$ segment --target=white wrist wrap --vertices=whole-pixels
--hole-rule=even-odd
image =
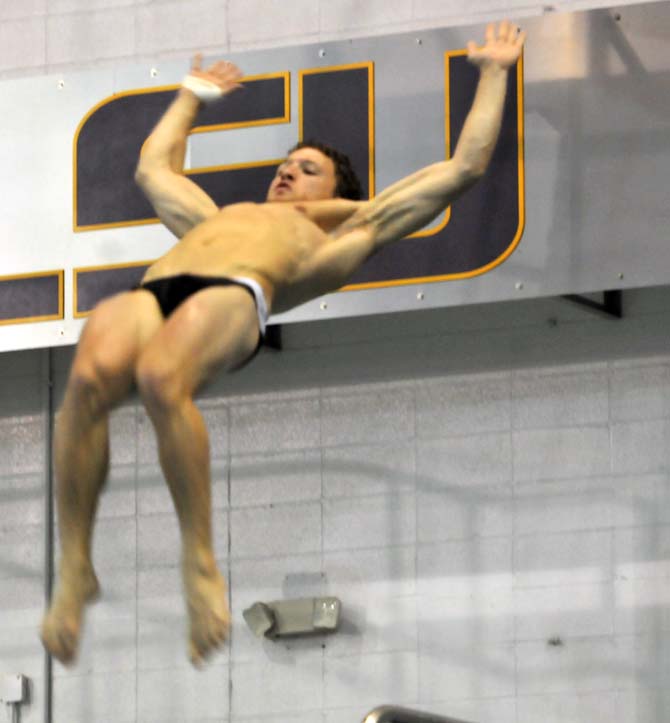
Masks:
[[[210,103],[217,100],[223,96],[223,92],[219,86],[209,80],[195,76],[189,74],[185,76],[182,82],[182,86],[194,93],[198,99],[205,103]]]

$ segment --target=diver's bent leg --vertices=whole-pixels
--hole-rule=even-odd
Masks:
[[[134,363],[140,350],[162,321],[154,300],[145,293],[133,294],[127,293],[102,303],[92,315],[83,334],[73,365],[60,411],[57,416],[54,439],[54,461],[56,476],[56,501],[60,547],[60,558],[58,582],[49,609],[44,618],[41,634],[45,646],[56,658],[66,663],[71,662],[76,654],[84,606],[98,595],[98,584],[91,558],[93,526],[100,493],[105,483],[109,461],[108,419],[110,410],[127,395],[133,385]]]
[[[252,354],[258,342],[258,325],[254,303],[248,292],[237,287],[213,287],[197,293],[181,305],[147,347],[139,360],[136,374],[139,390],[157,435],[161,465],[173,499],[182,535],[182,564],[188,610],[191,623],[191,660],[197,664],[224,641],[230,624],[224,581],[217,568],[213,549],[211,510],[211,484],[208,434],[202,416],[193,401],[193,394],[214,371],[234,369]]]

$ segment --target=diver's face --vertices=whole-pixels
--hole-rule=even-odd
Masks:
[[[321,200],[334,198],[337,182],[334,162],[319,150],[307,147],[292,152],[284,162],[279,165],[276,175],[268,189],[267,201],[298,201]]]

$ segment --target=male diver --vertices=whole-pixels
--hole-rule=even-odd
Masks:
[[[377,250],[425,226],[485,172],[499,134],[509,69],[519,57],[525,36],[507,21],[487,28],[485,45],[468,44],[468,59],[481,70],[476,94],[452,158],[430,165],[395,183],[370,201],[360,200],[360,188],[346,158],[327,146],[299,144],[278,168],[264,203],[240,203],[221,208],[183,173],[186,139],[201,105],[238,89],[242,74],[232,63],[218,62],[203,70],[197,57],[178,94],[141,149],[136,178],[161,221],[178,237],[177,243],[148,269],[139,288],[102,301],[91,313],[79,342],[55,428],[56,491],[61,551],[58,582],[40,631],[44,645],[60,662],[71,663],[76,655],[85,605],[99,594],[91,556],[94,515],[109,466],[109,412],[136,388],[155,429],[162,468],[174,502],[182,535],[182,573],[190,626],[190,658],[197,665],[224,642],[230,621],[225,583],[217,567],[212,542],[208,433],[193,395],[217,372],[237,369],[252,357],[262,341],[268,314],[283,311],[337,289]]]

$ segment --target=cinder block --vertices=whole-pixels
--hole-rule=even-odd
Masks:
[[[323,501],[323,550],[332,551],[336,550],[413,544],[416,540],[416,500],[413,494],[399,494],[363,498],[327,500]]]
[[[71,670],[65,669],[59,666],[54,673],[56,677],[62,676],[79,678],[83,675],[88,675],[102,673],[120,673],[135,670],[137,641],[136,630],[137,624],[134,613],[130,617],[102,620],[94,620],[86,619],[86,627],[81,639],[80,648],[76,668]]]
[[[670,580],[664,577],[658,578],[616,579],[614,583],[615,605],[615,617],[614,622],[616,635],[623,635],[654,634],[658,630],[670,631]]]
[[[231,556],[236,557],[261,557],[293,555],[321,550],[321,507],[319,503],[309,503],[263,508],[247,508],[230,511],[231,537]]]
[[[636,718],[622,718],[618,709],[617,693],[613,691],[600,691],[595,693],[524,696],[520,696],[517,702],[518,716],[517,723],[536,723],[540,720],[544,723],[564,723],[568,721],[572,723],[616,723],[633,722]]]
[[[35,693],[39,696],[41,692],[40,687],[43,682],[44,660],[44,649],[37,634],[37,626],[39,619],[34,619],[30,625],[17,627],[4,624],[0,625],[0,658],[3,662],[3,673],[18,672],[34,678],[35,683]],[[40,717],[43,710],[39,710]]]
[[[230,412],[227,404],[218,399],[213,399],[200,402],[199,405],[209,436],[210,456],[213,466],[220,466],[222,462],[227,461],[230,449]]]
[[[320,4],[320,29],[322,33],[333,33],[354,28],[373,27],[405,23],[411,19],[412,9],[412,0],[393,0],[384,2],[384,0],[370,0],[364,4],[358,3],[353,0],[333,0],[335,1]]]
[[[95,13],[58,15],[47,17],[47,62],[51,65],[70,63],[82,63],[100,59],[132,56],[136,50],[135,33],[135,10],[131,8],[119,8]]]
[[[225,52],[228,48],[228,26],[225,4],[211,0],[196,0],[185,4],[181,2],[164,2],[138,7],[137,12],[138,33],[137,40],[137,51],[142,54],[150,54],[178,48],[193,49],[217,47]]]
[[[201,671],[192,667],[141,671],[137,679],[137,719],[147,723],[175,722],[224,719],[229,703],[228,667],[216,665],[204,667]]]
[[[292,714],[321,708],[323,704],[324,677],[322,652],[319,645],[319,650],[312,652],[301,650],[292,653],[288,650],[278,653],[284,664],[278,665],[270,658],[258,656],[252,661],[234,663],[232,667],[232,700],[231,711],[233,716],[254,716],[266,714],[283,714],[286,721]]]
[[[514,606],[516,625],[516,635],[518,640],[528,640],[541,639],[546,641],[555,638],[564,638],[588,637],[610,635],[614,634],[614,595],[612,582],[593,585],[566,585],[515,589]]]
[[[138,465],[159,466],[158,446],[153,426],[150,419],[143,407],[139,407],[137,413],[137,437],[136,444]]]
[[[46,22],[45,17],[38,16],[17,20],[13,20],[0,23],[0,72],[17,68],[36,68],[46,63]]]
[[[295,661],[304,657],[317,660],[320,668],[325,646],[331,638],[327,635],[318,635],[278,641],[274,641],[264,638],[260,639],[251,632],[243,618],[242,609],[236,608],[233,612],[233,621],[231,639],[231,658],[233,667],[261,661],[271,661],[276,668],[295,666]],[[297,708],[302,712],[302,704],[296,704]]]
[[[307,450],[280,454],[234,457],[231,462],[231,503],[233,507],[257,506],[287,502],[297,502],[320,499],[321,495],[321,453],[317,450]]]
[[[356,497],[369,495],[413,492],[415,488],[415,455],[413,442],[390,445],[374,446],[355,446],[339,448],[327,448],[323,450],[323,497]]]
[[[434,645],[421,650],[419,661],[420,691],[420,700],[423,705],[438,700],[483,697],[507,697],[515,694],[515,652],[513,643],[488,644],[484,646],[473,646],[470,642],[445,649],[435,640]]]
[[[371,709],[363,705],[359,705],[352,707],[339,707],[335,709],[324,709],[323,714],[322,723],[351,723],[351,721],[356,721],[363,720],[364,716]],[[319,720],[317,717],[312,720]]]
[[[501,589],[511,589],[514,581],[512,571],[512,541],[508,538],[487,538],[419,546],[417,559],[418,593],[421,597],[460,597],[476,594],[487,596]]]
[[[625,665],[621,665],[620,676],[618,684],[619,689],[642,688],[658,689],[667,692],[667,681],[670,670],[670,633],[665,630],[656,630],[651,634],[645,635],[623,636],[619,639],[625,658]]]
[[[419,440],[417,444],[417,488],[422,489],[444,489],[448,486],[505,485],[512,481],[512,447],[509,433],[488,433],[480,435],[436,440]]]
[[[132,6],[137,4],[136,0],[48,0],[48,10],[50,15],[54,15],[77,12],[78,13],[90,12],[96,10],[104,10],[117,7]]]
[[[612,463],[613,471],[620,474],[644,474],[667,471],[670,466],[670,418],[661,420],[617,423],[612,425]]]
[[[514,461],[514,481],[549,479],[580,478],[610,474],[610,435],[607,426],[573,428],[519,431],[513,433]]]
[[[44,524],[45,508],[45,480],[44,475],[39,473],[27,475],[8,476],[4,470],[0,490],[0,507],[3,519],[0,523],[0,527],[23,527],[27,525],[40,525]]]
[[[228,7],[228,17],[231,45],[264,41],[283,36],[292,36],[298,38],[317,34],[319,30],[319,4],[311,0],[296,0],[289,4],[275,0],[230,0]]]
[[[617,579],[626,580],[654,579],[670,577],[670,527],[645,527],[614,530],[614,568]]]
[[[568,639],[564,645],[557,646],[547,645],[546,641],[517,643],[517,691],[520,696],[539,695],[555,693],[570,695],[591,692],[610,692],[619,687],[629,687],[634,682],[630,672],[635,669],[635,654],[630,639],[607,636],[582,639]]]
[[[40,525],[26,525],[18,528],[0,528],[0,580],[21,577],[40,577],[43,572],[44,544],[44,528]]]
[[[649,688],[639,686],[631,690],[617,691],[615,695],[617,711],[617,717],[612,718],[612,723],[664,723],[670,710],[670,694],[666,690]]]
[[[87,620],[95,622],[103,622],[120,619],[134,618],[136,613],[137,579],[136,569],[120,569],[109,570],[98,576],[101,588],[101,596],[95,603],[87,608]]]
[[[327,446],[357,444],[377,444],[387,442],[408,440],[414,438],[414,396],[412,391],[404,386],[383,386],[374,391],[360,390],[355,394],[346,394],[341,392],[336,396],[330,396],[331,392],[325,394],[322,403],[322,445]]]
[[[444,540],[463,539],[475,536],[482,537],[495,537],[511,535],[513,531],[513,513],[514,503],[511,486],[477,486],[473,487],[453,487],[442,490],[436,489],[421,489],[417,495],[418,517],[418,542],[434,542]]]
[[[174,598],[178,611],[164,611],[164,601],[153,600],[143,602],[141,616],[138,623],[137,655],[139,670],[155,671],[164,668],[173,669],[188,669],[191,665],[189,658],[189,623],[184,601]],[[219,662],[219,655],[222,655],[222,660],[227,661],[227,652],[216,655],[210,660],[210,664]],[[160,610],[163,615],[161,619],[157,618]]]
[[[610,581],[613,575],[612,566],[612,532],[608,530],[600,531],[578,532],[525,536],[516,539],[514,545],[514,564],[516,584],[522,588],[577,585]]]
[[[386,599],[396,597],[413,597],[416,592],[416,550],[413,545],[404,547],[396,546],[363,550],[325,553],[323,557],[323,568],[328,594],[341,597],[346,606],[345,598],[363,601],[367,599]]]
[[[438,658],[442,655],[446,660],[452,656],[454,648],[462,649],[468,647],[474,648],[515,641],[514,592],[510,589],[502,588],[489,594],[473,593],[445,598],[437,597],[419,598],[418,605],[419,646],[421,654]],[[449,697],[445,689],[444,699]]]
[[[110,462],[111,466],[124,465],[134,465],[137,458],[137,409],[133,407],[124,407],[114,411],[110,417]]]
[[[323,566],[326,583],[326,594],[338,596],[342,601],[342,626],[339,632],[325,639],[326,656],[356,655],[388,651],[417,650],[417,622],[415,568],[415,548],[411,546],[324,554]]]
[[[511,422],[511,373],[459,376],[443,379],[420,380],[417,384],[416,395],[417,437],[457,436],[509,430]]]
[[[46,458],[45,447],[45,427],[44,420],[41,415],[22,415],[9,418],[0,419],[0,457],[4,474],[16,474],[43,473]]]
[[[340,628],[336,634],[326,637],[323,642],[326,658],[403,651],[418,651],[417,608],[416,598],[411,597],[379,598],[363,598],[348,591],[340,591],[343,604]]]
[[[229,508],[230,504],[229,497],[229,490],[230,484],[228,468],[228,461],[212,466],[211,499],[212,508],[215,514],[215,519],[220,519],[224,516],[221,513]]]
[[[129,669],[134,669],[136,656],[136,579],[135,570],[107,569],[98,575],[101,588],[101,598],[86,608],[84,625],[77,665],[73,669],[57,666],[54,670],[54,676],[79,676],[95,672],[123,671]],[[35,615],[32,621],[33,628],[41,618],[41,613]]]
[[[501,11],[500,3],[495,0],[479,0],[473,4],[468,4],[446,5],[440,0],[414,0],[413,7],[413,14],[414,18],[423,19],[431,19],[435,20],[451,18],[452,19],[471,19],[478,15],[490,15]],[[505,12],[508,14],[513,11],[513,3],[508,3],[505,7]]]
[[[419,686],[418,662],[416,652],[394,652],[341,657],[327,658],[324,665],[324,703],[327,708],[358,705],[365,711],[379,705],[380,701],[409,702],[418,700]]]
[[[244,716],[242,717],[234,717],[230,719],[231,723],[285,723],[286,719],[281,716],[273,716],[251,717]],[[291,712],[291,723],[321,723],[321,710],[314,710],[306,713],[301,713]]]
[[[518,371],[513,374],[513,425],[518,429],[573,426],[603,423],[607,423],[609,414],[608,399],[607,364],[594,364],[586,366]]]
[[[175,514],[175,509],[167,483],[159,466],[145,465],[138,468],[137,491],[137,508],[139,516],[148,516],[158,514]],[[228,506],[228,483],[227,462],[220,465],[213,465],[211,471],[212,475],[211,488],[211,499],[212,509],[216,512],[226,510]]]
[[[124,672],[111,672],[87,675],[72,675],[54,678],[53,705],[53,715],[55,721],[96,721],[96,723],[133,723],[137,720],[136,699],[136,679],[134,670]]]
[[[612,477],[598,477],[590,479],[518,484],[515,488],[515,518],[514,527],[517,535],[535,534],[566,531],[589,530],[610,528],[620,514],[617,499],[619,480]]]
[[[175,513],[174,505],[166,482],[161,469],[158,465],[143,465],[138,467],[137,474],[137,512],[139,516],[146,516]]]
[[[181,559],[181,537],[176,513],[162,515],[143,516],[138,518],[137,565],[143,569],[155,566],[172,566]],[[213,545],[216,559],[220,560],[228,558],[228,535],[227,514],[219,513],[213,517]]]
[[[35,575],[28,577],[20,577],[3,579],[0,583],[0,610],[2,610],[2,619],[0,627],[6,629],[35,626],[40,619],[44,609],[44,590],[42,576]]]
[[[98,519],[126,517],[134,517],[136,513],[136,490],[135,465],[130,465],[111,467],[106,484],[101,493],[97,515]]]
[[[0,21],[25,18],[44,15],[47,10],[47,0],[5,0],[0,7]]]
[[[611,416],[614,421],[646,420],[670,416],[670,364],[634,362],[612,364],[609,372]]]
[[[420,706],[425,711],[448,717],[454,717],[468,721],[477,721],[477,723],[517,723],[516,716],[516,699],[512,697],[496,697],[492,698],[482,698],[454,700],[448,700],[444,702],[432,702],[428,705]]]
[[[105,570],[120,568],[135,568],[137,553],[136,519],[132,518],[123,518],[101,519],[96,524],[93,545],[93,561],[98,572]]]
[[[233,606],[239,610],[258,601],[265,602],[276,599],[286,599],[319,596],[325,594],[325,576],[322,570],[321,553],[309,553],[304,555],[286,556],[254,560],[231,560],[231,587]]]
[[[312,395],[301,398],[271,401],[263,403],[244,403],[236,404],[231,407],[231,450],[233,454],[247,454],[257,452],[269,453],[290,450],[320,447],[319,399]]]
[[[613,520],[616,527],[662,526],[670,524],[670,476],[662,473],[644,476],[634,474],[616,480],[616,505]]]
[[[139,670],[150,670],[184,668],[190,668],[191,664],[188,658],[188,618],[182,583],[181,568],[178,563],[175,567],[145,570],[138,572],[137,624],[137,665]],[[216,655],[210,663],[216,665],[227,661],[228,656],[226,652],[222,656]]]

